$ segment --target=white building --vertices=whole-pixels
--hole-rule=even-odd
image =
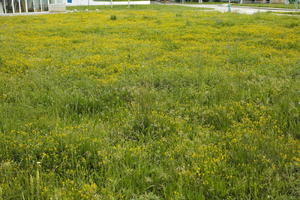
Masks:
[[[92,5],[128,5],[128,2],[128,1],[120,1],[114,0],[116,1],[106,0],[0,0],[0,14],[12,14],[16,13],[39,12],[46,12],[50,11],[54,12],[65,11],[66,6],[76,6],[85,5],[83,6]],[[130,5],[146,5],[150,4],[150,0],[147,0],[143,1],[129,1]]]
[[[65,0],[0,0],[0,14],[9,14],[20,13],[39,12],[57,11],[61,11],[65,10],[65,4],[66,6]],[[54,10],[57,9],[59,10]]]
[[[66,0],[66,5],[69,6],[76,6],[83,5],[87,6],[88,5],[112,5],[110,4],[117,5],[128,5],[128,2],[128,1],[108,0]],[[133,5],[148,5],[150,4],[150,0],[146,0],[142,1],[143,0],[136,1],[136,0],[134,1],[129,1],[130,4]]]

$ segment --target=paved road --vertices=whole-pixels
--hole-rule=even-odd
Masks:
[[[232,6],[231,8],[231,12],[234,12],[244,14],[252,14],[260,12],[292,12],[297,11],[294,9],[274,8],[261,8],[255,7],[257,8],[252,7],[240,6]],[[190,7],[209,8],[213,9],[220,12],[228,12],[228,4],[188,4],[171,4],[173,5],[177,5]],[[300,11],[299,9],[298,11]]]

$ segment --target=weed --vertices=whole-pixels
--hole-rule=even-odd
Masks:
[[[117,19],[116,15],[111,15],[110,18],[112,20],[116,20]]]

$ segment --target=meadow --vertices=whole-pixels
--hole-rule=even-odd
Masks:
[[[248,15],[229,13],[206,12],[195,8],[151,5],[147,6],[117,7],[113,9],[106,8],[99,11],[30,16],[0,17],[0,200],[20,199],[25,200],[94,200],[205,200],[256,200],[260,199],[295,200],[300,198],[299,174],[300,175],[300,17],[278,16],[271,13]]]
[[[260,3],[262,4],[255,4],[257,3],[250,4],[252,3],[248,4],[235,4],[233,5],[239,6],[256,7],[271,8],[278,8],[291,9],[295,9],[297,8],[294,2],[292,2],[288,4],[269,3],[267,4]],[[299,7],[299,2],[298,4],[298,9]]]
[[[293,9],[297,8],[294,2],[295,1],[290,1],[290,3],[289,4],[279,3],[259,3],[259,1],[251,3],[251,1],[246,2],[241,4],[238,0],[234,0],[234,1],[231,0],[231,4],[234,6],[241,6],[252,7],[269,8],[280,8],[289,9]],[[227,0],[228,1],[213,2],[209,2],[203,1],[200,5],[203,4],[228,4],[229,1]],[[189,0],[187,1],[185,1],[184,4],[192,4],[199,5],[199,0]],[[182,0],[178,0],[175,2],[180,3],[182,2]],[[298,3],[298,9],[299,7],[299,1]],[[210,0],[206,0],[208,1]]]

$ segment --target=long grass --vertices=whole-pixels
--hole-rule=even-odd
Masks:
[[[246,15],[205,12],[195,9],[171,6],[152,6],[150,7],[109,9],[98,12],[83,12],[34,16],[0,17],[0,199],[127,199],[137,200],[180,199],[271,199],[294,200],[299,199],[299,147],[300,35],[300,18],[267,14]]]

